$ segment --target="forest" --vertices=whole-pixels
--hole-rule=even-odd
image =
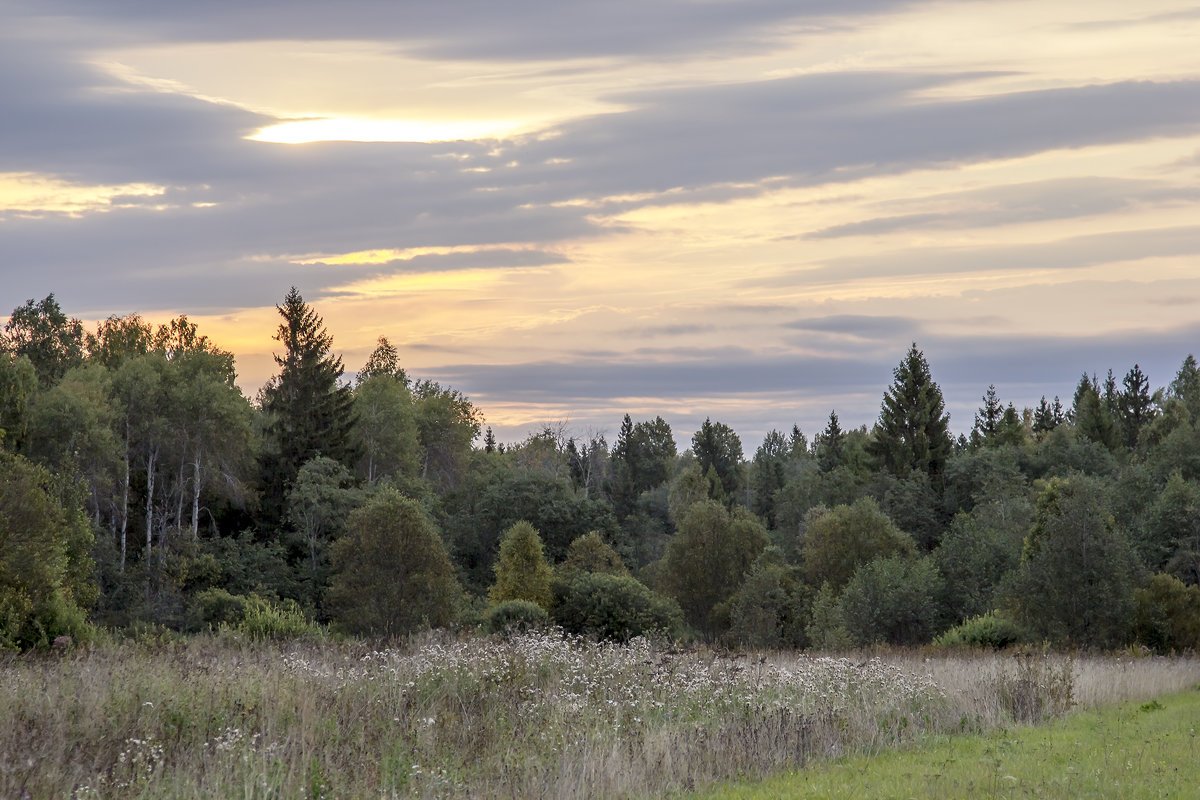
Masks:
[[[453,388],[407,375],[397,349],[385,337],[351,380],[318,311],[293,286],[279,305],[275,377],[252,399],[237,388],[234,358],[183,316],[156,327],[135,314],[106,319],[93,332],[64,313],[53,295],[14,309],[0,339],[0,649],[48,648],[61,636],[84,642],[98,630],[198,632],[256,624],[269,633],[320,628],[351,635],[398,636],[433,627],[497,630],[555,625],[590,638],[624,640],[646,633],[736,648],[826,650],[883,644],[1000,647],[1023,642],[1103,651],[1132,646],[1165,653],[1197,649],[1200,640],[1200,364],[1189,354],[1166,386],[1155,389],[1137,364],[1123,372],[1080,376],[1073,396],[1019,409],[984,386],[971,432],[954,437],[931,366],[915,343],[901,356],[873,427],[843,428],[834,409],[820,432],[772,431],[751,455],[731,427],[707,418],[681,453],[667,421],[624,417],[614,442],[549,425],[520,442],[498,443],[472,400]]]

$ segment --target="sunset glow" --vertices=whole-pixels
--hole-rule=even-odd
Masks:
[[[505,439],[553,419],[611,434],[624,413],[668,416],[682,433],[718,415],[752,441],[797,422],[810,434],[835,407],[849,425],[871,424],[895,360],[917,340],[946,390],[954,429],[963,431],[989,382],[1019,407],[1069,392],[1081,372],[1123,371],[1137,361],[1160,387],[1200,337],[1200,13],[1186,3],[899,2],[783,5],[752,2],[472,6],[469,14],[426,3],[283,6],[267,2],[202,11],[170,5],[137,14],[58,0],[1,11],[7,127],[0,154],[0,248],[6,309],[53,291],[68,313],[90,322],[134,311],[156,321],[184,312],[238,358],[239,382],[251,396],[274,372],[275,305],[294,284],[324,317],[351,376],[383,335],[398,346],[408,374],[440,380],[469,394]]]

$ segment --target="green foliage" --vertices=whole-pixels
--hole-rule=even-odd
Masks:
[[[776,430],[772,430],[765,437],[763,442],[756,451],[751,467],[751,510],[762,518],[770,530],[776,528],[776,495],[784,487],[786,479],[786,467],[790,450],[787,439]]]
[[[359,381],[354,391],[355,435],[361,455],[358,472],[369,483],[374,484],[385,478],[406,482],[414,482],[420,474],[420,450],[413,399],[404,379],[387,372],[369,372],[359,372]]]
[[[284,353],[273,356],[281,371],[262,391],[262,408],[267,420],[267,447],[264,452],[263,474],[265,486],[264,507],[269,523],[283,518],[285,510],[280,504],[304,463],[318,454],[351,466],[355,459],[352,431],[354,426],[353,399],[350,387],[338,384],[343,372],[342,359],[331,352],[333,340],[316,311],[304,301],[294,285],[277,308],[282,320],[274,338],[284,347]]]
[[[1189,583],[1200,583],[1200,484],[1185,480],[1179,472],[1174,472],[1170,477],[1149,508],[1143,534],[1137,542],[1137,548],[1147,568],[1154,571],[1164,570]]]
[[[0,341],[0,349],[12,353],[16,358],[27,357],[34,367],[40,384],[44,388],[54,385],[69,369],[82,365],[84,357],[84,334],[82,323],[77,319],[68,319],[52,293],[38,303],[30,298],[25,304],[13,310]]]
[[[900,529],[910,534],[923,551],[928,551],[937,545],[945,528],[945,521],[940,511],[939,495],[933,490],[928,474],[917,472],[903,478],[888,477],[882,505],[884,511]]]
[[[814,447],[817,463],[821,472],[826,473],[835,469],[841,465],[846,444],[846,434],[841,427],[836,410],[830,412],[828,423],[824,430],[814,438]]]
[[[677,525],[684,514],[692,505],[709,499],[711,486],[700,464],[694,460],[689,460],[672,479],[668,491],[668,505],[670,519]]]
[[[905,477],[914,472],[925,472],[938,486],[945,463],[953,450],[948,430],[949,421],[940,387],[933,380],[925,357],[914,342],[906,356],[896,368],[892,386],[885,392],[878,421],[875,426],[872,450],[884,468],[898,477]]]
[[[340,463],[324,456],[315,456],[302,466],[288,495],[287,515],[294,532],[294,545],[303,555],[301,572],[306,586],[306,601],[314,607],[318,605],[327,588],[329,577],[328,551],[330,543],[341,536],[348,513],[363,501],[363,492],[356,487],[350,471]]]
[[[481,415],[467,397],[457,390],[442,387],[434,381],[422,380],[415,384],[412,391],[419,449],[418,456],[421,477],[443,492],[452,488],[460,481],[469,460],[472,443],[480,431]]]
[[[1095,380],[1083,374],[1076,388],[1071,415],[1076,435],[1083,440],[1092,442],[1111,450],[1116,447],[1119,435],[1116,422],[1104,403]]]
[[[813,586],[829,583],[834,590],[840,592],[859,566],[882,556],[912,553],[916,550],[912,537],[900,530],[871,498],[862,498],[849,505],[840,505],[830,509],[820,506],[812,509],[806,517],[801,552],[805,581]]]
[[[636,501],[641,494],[669,481],[677,452],[670,425],[661,418],[634,423],[626,413],[615,445],[612,451],[613,473],[613,501],[618,516],[622,518],[633,512]]]
[[[377,345],[368,358],[364,366],[357,374],[356,381],[359,386],[371,378],[380,377],[392,378],[407,390],[409,382],[404,370],[399,365],[399,355],[397,350],[386,337],[380,336],[377,341]]]
[[[1186,585],[1173,576],[1161,573],[1151,577],[1146,586],[1135,591],[1134,599],[1135,615],[1134,632],[1139,642],[1161,653],[1200,650],[1200,587]]]
[[[536,603],[525,600],[506,600],[490,608],[485,619],[487,630],[493,633],[504,634],[514,632],[523,633],[546,628],[549,624],[550,618],[545,608]]]
[[[890,556],[878,558],[858,568],[842,592],[841,607],[846,627],[855,643],[862,646],[883,643],[897,645],[914,645],[928,642],[939,628],[940,614],[938,603],[942,580],[932,559],[927,557]]]
[[[934,639],[934,644],[939,647],[946,648],[1004,649],[1028,640],[1028,633],[1014,621],[993,611],[973,617],[946,631]]]
[[[995,608],[999,599],[997,592],[1005,577],[1019,565],[1025,535],[1032,521],[1033,506],[1022,498],[993,501],[975,508],[971,514],[957,514],[933,557],[944,580],[944,606],[958,620],[985,614]]]
[[[597,531],[592,531],[572,541],[568,548],[566,558],[558,567],[559,574],[568,575],[577,571],[602,573],[617,575],[628,575],[629,571],[617,553],[603,538]]]
[[[332,546],[331,554],[334,576],[326,604],[331,616],[346,631],[361,634],[402,635],[428,627],[444,627],[453,624],[462,601],[462,593],[443,543],[432,521],[417,502],[385,488],[347,517],[345,535]]]
[[[664,563],[664,584],[667,591],[682,606],[687,622],[710,639],[721,633],[713,612],[715,607],[726,600],[738,589],[754,562],[769,543],[766,532],[756,518],[745,509],[738,507],[731,513],[716,501],[706,500],[689,506],[679,521],[678,532],[669,544]]]
[[[1105,504],[1103,489],[1082,475],[1067,480],[1055,478],[1048,482],[1037,499],[1035,521],[1025,541],[1021,564],[1007,582],[1006,603],[1014,618],[1035,635],[1057,644],[1110,648],[1126,642],[1130,632],[1136,560],[1123,531],[1117,530]]]
[[[88,632],[84,611],[96,600],[90,552],[94,536],[76,490],[25,458],[0,451],[0,647],[30,648],[47,646],[60,634],[84,639]]]
[[[852,643],[838,592],[833,586],[827,582],[822,584],[813,601],[810,620],[806,628],[806,636],[811,647],[825,651],[836,651],[849,649]]]
[[[1124,377],[1122,383],[1123,388],[1118,397],[1118,413],[1122,437],[1126,447],[1133,448],[1137,446],[1139,438],[1143,430],[1152,420],[1157,413],[1151,396],[1149,379],[1141,370],[1139,365],[1135,364]]]
[[[625,641],[637,636],[651,635],[672,638],[678,635],[682,626],[683,614],[678,604],[653,592],[633,577],[600,573],[579,572],[575,574],[562,588],[553,609],[553,621],[568,632],[592,638]]]
[[[725,635],[726,640],[735,645],[760,649],[789,649],[803,647],[806,643],[805,626],[808,621],[809,590],[802,581],[797,569],[787,564],[782,554],[776,548],[768,548],[759,557],[739,589],[726,603],[731,624]]]
[[[288,598],[278,601],[272,601],[257,595],[252,595],[245,599],[242,616],[235,626],[236,630],[249,638],[257,640],[269,640],[321,638],[324,632],[320,627],[306,618],[301,608],[295,601]]]
[[[595,529],[612,535],[617,528],[615,516],[608,504],[576,491],[566,476],[555,477],[544,472],[524,470],[506,470],[495,476],[485,487],[479,500],[479,519],[468,533],[472,538],[468,561],[477,565],[474,569],[489,575],[499,537],[503,531],[519,521],[527,521],[540,533],[548,559],[561,562],[573,540]]]
[[[549,608],[552,599],[551,590],[552,571],[544,556],[542,543],[538,531],[527,521],[519,521],[505,531],[500,542],[499,556],[494,566],[496,579],[489,591],[489,598],[493,604],[497,604],[512,600],[523,600],[535,603],[545,609]]]
[[[35,368],[27,356],[18,357],[0,349],[0,446],[14,451],[24,440],[29,422],[29,406],[37,385],[37,376]]]
[[[740,439],[730,427],[722,423],[714,423],[707,417],[700,429],[692,437],[692,451],[702,472],[710,482],[709,497],[718,500],[735,498],[743,484],[743,453]]]
[[[193,632],[218,629],[222,626],[235,627],[246,617],[247,599],[244,595],[233,594],[220,587],[212,587],[197,593],[193,600],[189,609],[186,630]]]

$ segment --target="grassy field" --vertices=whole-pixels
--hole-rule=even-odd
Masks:
[[[941,738],[918,748],[849,759],[751,784],[725,786],[696,796],[710,800],[774,800],[796,798],[876,798],[880,800],[918,798],[1195,798],[1200,792],[1200,746],[1197,742],[1197,729],[1200,725],[1200,692],[1199,688],[1144,703],[1135,702],[1071,715],[1065,719],[1041,726],[1018,726],[981,735]]]
[[[496,797],[529,798],[655,797],[703,788],[735,777],[759,778],[841,758],[880,754],[947,736],[1013,729],[1014,722],[1055,719],[1071,709],[1161,696],[1200,682],[1200,663],[1193,659],[1075,659],[1043,655],[934,657],[914,652],[822,657],[802,654],[742,655],[675,649],[637,640],[629,645],[598,644],[541,634],[508,639],[433,635],[397,647],[375,648],[360,642],[264,642],[228,635],[162,642],[111,642],[63,653],[0,657],[0,798],[223,798]]]

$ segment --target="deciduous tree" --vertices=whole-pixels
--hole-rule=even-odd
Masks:
[[[435,526],[419,503],[403,496],[393,489],[383,488],[370,501],[347,516],[345,535],[333,544],[331,555],[334,577],[328,596],[327,606],[333,620],[349,632],[357,634],[403,635],[428,627],[444,627],[452,624],[457,617],[463,598],[452,564]]]

